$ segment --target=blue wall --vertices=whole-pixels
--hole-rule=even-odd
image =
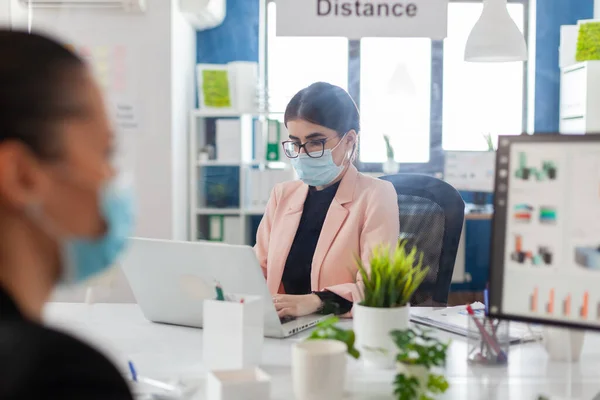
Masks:
[[[259,4],[258,0],[227,0],[227,14],[223,24],[215,28],[197,33],[197,63],[213,63],[222,64],[234,61],[249,61],[258,62]]]
[[[536,43],[535,111],[535,123],[534,128],[536,133],[558,133],[559,123],[560,70],[558,66],[559,59],[560,29],[561,25],[575,24],[577,20],[593,18],[593,0],[537,0]]]

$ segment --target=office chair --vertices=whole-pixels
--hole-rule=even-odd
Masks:
[[[394,185],[397,193],[400,218],[400,229],[399,238],[406,240],[408,251],[415,245],[418,250],[423,252],[423,264],[430,267],[428,275],[411,300],[411,305],[420,306],[446,306],[463,225],[465,204],[457,190],[446,182],[427,175],[405,173],[381,177]]]

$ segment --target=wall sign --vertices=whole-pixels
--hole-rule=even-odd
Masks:
[[[448,0],[277,0],[276,35],[281,36],[331,36],[346,37],[350,39],[359,39],[363,37],[425,37],[435,39],[444,39],[447,35]]]

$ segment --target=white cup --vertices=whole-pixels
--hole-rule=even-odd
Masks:
[[[583,347],[585,332],[582,330],[576,330],[564,328],[545,326],[542,332],[543,336],[544,346],[550,359],[553,361],[566,362],[575,362],[579,361]]]
[[[292,348],[292,370],[294,393],[297,400],[339,400],[343,398],[346,372],[346,357],[347,346],[343,342],[332,340],[310,340],[297,343]]]

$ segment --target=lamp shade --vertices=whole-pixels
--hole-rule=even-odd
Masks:
[[[465,50],[465,61],[472,62],[500,62],[523,61],[527,61],[527,48],[524,37],[518,27],[508,13],[507,4],[507,0],[483,0],[484,5],[482,13],[479,19],[475,25],[468,38]]]

